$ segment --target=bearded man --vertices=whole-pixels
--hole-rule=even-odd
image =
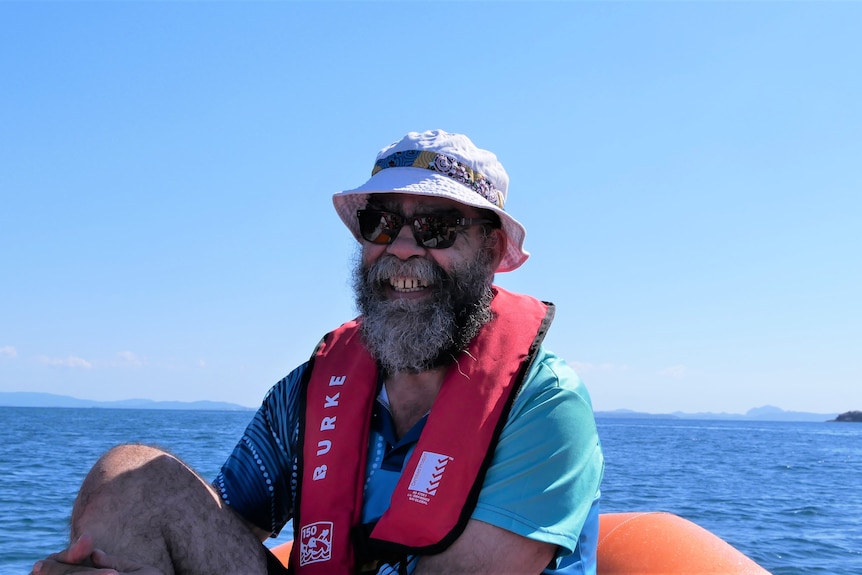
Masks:
[[[494,286],[494,273],[514,270],[526,261],[523,226],[504,210],[509,178],[494,154],[478,148],[464,135],[432,131],[410,134],[379,152],[370,179],[363,186],[333,195],[336,211],[360,243],[353,281],[360,316],[326,335],[310,359],[273,387],[213,484],[209,486],[176,458],[148,446],[122,446],[107,453],[87,476],[74,506],[70,547],[34,566],[36,575],[104,569],[99,573],[221,573],[374,574],[483,573],[594,573],[603,459],[587,390],[568,365],[541,344],[553,316],[553,305]],[[279,533],[288,520],[294,523],[289,570],[259,542]]]

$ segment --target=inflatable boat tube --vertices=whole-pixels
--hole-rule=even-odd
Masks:
[[[767,571],[741,552],[714,534],[692,522],[673,514],[661,512],[601,514],[600,518],[600,531],[597,549],[597,574],[604,575],[641,574],[646,575],[706,574],[710,573],[734,575],[769,575]]]
[[[769,573],[741,552],[714,534],[690,521],[673,514],[663,512],[601,513],[599,540],[597,546],[597,575],[680,575],[684,574],[765,575]],[[286,565],[289,560],[292,541],[273,547],[272,552]]]

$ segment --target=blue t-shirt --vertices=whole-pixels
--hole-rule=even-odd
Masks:
[[[595,551],[598,535],[598,499],[604,463],[589,396],[581,380],[564,361],[542,347],[534,360],[502,432],[484,482],[472,518],[558,547],[557,560],[545,573],[595,573]],[[264,399],[263,404],[214,482],[224,501],[257,526],[276,535],[293,515],[297,473],[296,462],[298,427],[298,385],[307,364],[303,364],[273,387]],[[398,441],[387,409],[385,391],[378,399],[372,416],[362,513],[363,523],[377,520],[385,510],[405,462],[410,457],[424,425],[424,419]],[[391,566],[381,568],[380,575],[396,571]],[[411,572],[416,562],[414,557],[409,566]]]

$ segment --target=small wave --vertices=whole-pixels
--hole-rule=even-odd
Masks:
[[[804,506],[802,507],[794,508],[783,511],[785,513],[801,517],[813,517],[817,516],[822,515],[822,511],[820,507],[814,506]]]

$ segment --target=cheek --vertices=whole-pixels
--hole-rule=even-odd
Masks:
[[[456,249],[449,248],[442,250],[428,250],[426,257],[442,269],[447,275],[451,275],[454,269],[463,265],[466,260],[465,255]]]
[[[381,257],[385,253],[387,246],[376,245],[371,243],[363,242],[361,250],[361,261],[366,267]]]
[[[462,267],[467,263],[476,260],[480,251],[483,247],[483,241],[481,237],[477,237],[469,234],[463,234],[453,246],[447,249],[439,250],[429,250],[430,256],[442,267],[447,270],[451,270],[454,267]]]

